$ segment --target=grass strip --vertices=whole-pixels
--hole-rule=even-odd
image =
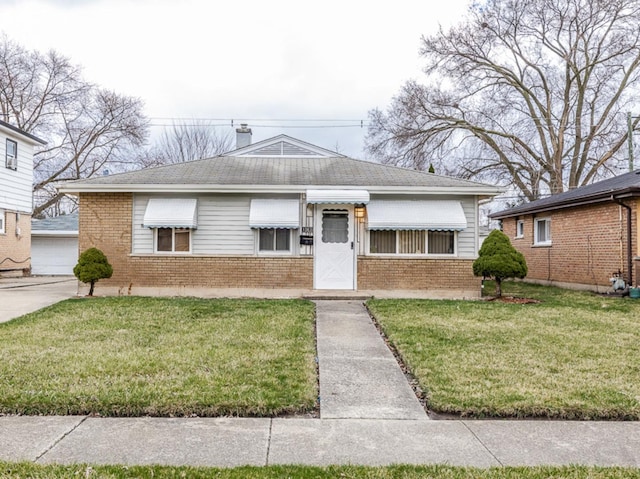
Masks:
[[[357,479],[529,479],[635,479],[640,478],[640,470],[629,468],[609,468],[574,466],[558,467],[508,467],[484,469],[443,466],[418,466],[398,465],[386,467],[342,466],[317,467],[305,466],[242,467],[225,469],[212,468],[150,466],[138,466],[38,465],[31,463],[14,463],[0,462],[0,478],[13,479],[21,478],[48,479],[74,477],[102,479],[128,479],[139,478],[168,479],[179,478],[202,479],[208,478],[227,479],[280,479],[284,478],[315,479],[332,479],[336,478]]]

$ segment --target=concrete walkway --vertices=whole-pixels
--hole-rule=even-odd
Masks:
[[[394,357],[377,330],[362,303],[357,301],[337,301],[315,301],[316,306],[320,396],[320,414],[322,419],[394,419],[427,420],[428,416],[419,402]]]

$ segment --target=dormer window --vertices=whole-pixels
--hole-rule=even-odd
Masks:
[[[8,139],[6,141],[6,168],[14,170],[17,170],[17,142],[12,140]]]

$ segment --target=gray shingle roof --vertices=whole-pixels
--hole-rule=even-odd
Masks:
[[[612,196],[618,197],[623,196],[635,196],[640,195],[640,170],[635,170],[618,176],[580,187],[573,190],[544,198],[509,209],[494,213],[490,215],[491,218],[498,219],[516,216],[520,214],[525,214],[534,213],[575,206],[588,203],[606,201],[610,200]]]
[[[263,185],[275,186],[288,185],[313,186],[348,186],[423,187],[462,188],[481,187],[497,189],[480,183],[343,157],[317,158],[302,158],[286,157],[278,158],[221,156],[207,159],[118,174],[68,182],[63,185],[63,190],[70,191],[82,185],[100,186],[131,185]]]
[[[32,231],[61,231],[78,232],[78,213],[76,212],[66,215],[61,215],[56,217],[43,219],[32,219]]]

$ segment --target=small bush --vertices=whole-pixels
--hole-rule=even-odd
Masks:
[[[500,297],[502,294],[501,286],[502,280],[509,278],[524,278],[527,274],[528,270],[524,256],[512,246],[508,237],[501,230],[493,230],[485,240],[482,245],[479,251],[479,257],[473,262],[473,271],[475,276],[481,276],[495,279],[496,287],[496,296]]]
[[[112,277],[113,269],[103,252],[96,248],[89,248],[80,255],[77,265],[73,269],[74,274],[82,283],[90,283],[89,297],[93,295],[95,283],[100,279]]]

